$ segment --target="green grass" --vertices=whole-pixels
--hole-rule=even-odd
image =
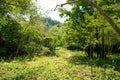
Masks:
[[[108,56],[109,57],[105,61],[97,59],[89,60],[86,56],[84,52],[76,51],[70,51],[63,48],[60,48],[56,50],[57,55],[55,56],[47,56],[35,57],[30,59],[28,58],[22,59],[24,58],[17,58],[10,61],[7,61],[1,60],[0,65],[0,80],[120,80],[120,69],[119,71],[120,64],[119,66],[120,55],[114,56],[116,55]],[[92,64],[92,69],[91,66],[90,61]],[[105,63],[105,65],[102,64]],[[92,70],[92,74],[91,72]]]

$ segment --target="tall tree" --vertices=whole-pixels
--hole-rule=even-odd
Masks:
[[[74,5],[81,4],[80,6],[77,7],[80,7],[80,6],[85,7],[81,9],[83,9],[86,10],[91,13],[91,8],[95,7],[99,11],[100,14],[103,15],[103,16],[109,22],[109,24],[111,24],[112,28],[120,35],[120,30],[119,27],[117,25],[108,15],[101,7],[99,7],[99,5],[98,6],[96,2],[100,2],[99,0],[75,0],[73,1],[73,0],[67,0],[68,2],[60,5],[57,5],[57,6],[63,6],[67,4],[73,4],[73,3],[76,3]],[[115,1],[109,1],[109,0],[106,0],[106,1],[100,1],[103,2],[103,4],[105,3],[105,4],[108,4],[111,5],[113,3],[113,4],[116,4],[117,3],[118,4],[119,3],[119,0],[115,0]],[[90,7],[90,5],[94,7]],[[86,5],[87,2],[87,5]],[[91,4],[89,5],[89,4]],[[82,3],[82,4],[81,3]]]
[[[72,28],[72,29],[76,31],[76,30],[78,31],[80,36],[79,35],[79,39],[83,33],[85,33],[84,36],[84,38],[81,39],[85,40],[81,42],[87,45],[91,45],[92,43],[92,46],[97,43],[102,45],[101,38],[104,44],[104,36],[102,39],[102,33],[104,32],[100,32],[102,31],[102,27],[105,26],[109,26],[107,22],[108,21],[112,26],[113,28],[114,26],[114,31],[115,29],[117,33],[120,33],[119,28],[114,22],[111,18],[119,16],[118,14],[114,13],[111,14],[111,11],[115,9],[115,6],[114,8],[112,7],[119,3],[116,2],[118,1],[103,1],[95,0],[97,1],[87,0],[79,0],[75,1],[71,0],[68,0],[68,2],[64,4],[61,4],[61,6],[63,6],[67,4],[72,4],[72,9],[70,11],[66,11],[68,10],[62,8],[61,10],[60,8],[61,14],[59,15],[63,16],[67,16],[68,20],[67,18],[66,23],[68,23],[68,26]],[[103,17],[100,15],[101,13],[103,16]],[[119,9],[115,10],[118,11],[119,11]],[[108,20],[104,20],[104,18],[106,19]],[[96,38],[95,40],[95,36],[96,34]],[[115,20],[114,18],[115,22],[117,19]],[[107,15],[109,14],[110,16]],[[99,29],[100,31],[98,31]],[[99,34],[97,33],[99,32]],[[90,50],[89,52],[91,52]],[[85,37],[86,36],[86,39]],[[90,39],[91,38],[93,39]]]
[[[22,36],[20,35],[24,33],[21,33],[22,29],[23,30],[22,26],[22,22],[25,21],[27,21],[31,19],[32,16],[33,18],[36,12],[36,8],[34,4],[33,0],[0,0],[0,51],[1,55],[7,55],[5,56],[13,55],[10,53],[13,53],[14,56],[15,51],[16,51],[19,44],[19,41]],[[4,54],[5,53],[7,54]]]

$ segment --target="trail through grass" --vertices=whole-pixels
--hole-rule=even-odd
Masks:
[[[93,65],[93,74],[91,74],[91,67],[89,64],[90,61],[86,56],[84,52],[76,51],[70,51],[63,48],[60,48],[56,50],[57,55],[55,56],[47,56],[35,57],[31,59],[28,58],[24,59],[15,59],[9,62],[5,61],[1,61],[0,64],[0,80],[92,80],[120,80],[120,76],[119,65],[117,66],[115,65],[114,67],[112,64],[108,64],[104,65],[107,67],[104,69],[104,67],[102,65],[102,60],[96,60],[92,61]],[[114,69],[117,68],[117,70]],[[110,61],[106,62],[107,63]],[[105,70],[105,72],[103,71]]]

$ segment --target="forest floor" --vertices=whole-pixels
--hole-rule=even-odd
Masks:
[[[31,58],[31,59],[26,57],[24,58],[16,58],[12,60],[8,61],[1,60],[0,63],[0,80],[120,80],[120,54],[109,55],[107,59],[105,60],[94,58],[93,60],[89,60],[86,56],[86,53],[81,51],[73,51],[67,50],[63,48],[58,48],[56,51],[56,56],[44,56]]]

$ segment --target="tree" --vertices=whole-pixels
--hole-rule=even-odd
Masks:
[[[55,9],[57,8],[57,6],[63,6],[67,4],[73,4],[73,3],[79,4],[82,1],[83,2],[83,4],[86,4],[86,2],[92,5],[92,6],[95,7],[99,12],[101,15],[103,15],[104,18],[109,22],[109,24],[111,24],[112,27],[120,35],[120,30],[116,23],[108,15],[108,14],[104,12],[104,10],[102,10],[102,8],[99,7],[95,2],[95,1],[92,0],[75,0],[75,1],[68,0],[68,3],[64,3],[64,4],[58,5],[56,6],[56,8]],[[91,13],[91,11],[90,8],[88,8],[89,6],[88,5],[85,5],[85,9],[88,9],[88,12],[90,12]],[[109,1],[107,0],[107,1],[105,1],[105,2],[108,2],[110,4],[110,3],[114,2],[114,3],[118,3],[119,1]],[[71,1],[70,3],[69,1]],[[97,1],[97,0],[96,0]],[[103,1],[104,2],[104,1]],[[92,8],[92,7],[91,8]]]
[[[9,57],[10,56],[16,56],[15,52],[18,51],[19,51],[19,50],[18,46],[21,45],[20,42],[21,38],[23,38],[23,36],[25,33],[24,31],[26,27],[24,27],[27,25],[22,26],[23,22],[26,22],[26,24],[30,21],[29,20],[33,19],[34,15],[35,17],[36,12],[36,8],[33,1],[31,0],[21,0],[23,1],[17,0],[0,0],[0,45],[1,43],[0,47],[0,51],[1,55]],[[20,49],[20,52],[24,50],[22,49],[24,48]],[[36,32],[35,28],[33,31]],[[20,55],[21,55],[21,53],[17,54]],[[22,53],[22,54],[23,55],[25,52]]]
[[[95,46],[95,44],[99,45],[97,47],[103,44],[105,44],[104,41],[104,37],[105,37],[107,36],[102,36],[103,34],[103,32],[101,32],[103,27],[107,27],[111,25],[108,25],[107,21],[102,18],[104,17],[110,22],[109,20],[111,20],[109,16],[107,14],[107,17],[106,17],[106,13],[104,12],[105,11],[109,13],[111,17],[113,17],[113,13],[112,16],[109,11],[113,10],[113,7],[111,7],[117,3],[115,2],[116,3],[112,3],[112,1],[100,1],[96,0],[96,2],[91,2],[91,0],[86,0],[82,2],[79,1],[81,0],[70,2],[70,0],[68,0],[68,3],[62,4],[60,5],[63,6],[67,4],[72,4],[73,7],[72,7],[71,11],[68,11],[64,9],[60,9],[61,13],[60,16],[66,16],[69,18],[66,21],[67,24],[68,22],[68,26],[72,28],[75,32],[76,30],[78,31],[80,36],[78,37],[80,38],[82,34],[84,37],[84,38],[81,38],[85,41],[82,41],[83,44],[88,46],[89,48],[89,45]],[[100,10],[96,9],[93,8],[93,6],[98,8],[99,7]],[[99,6],[100,6],[104,8],[104,11],[100,8]],[[89,52],[90,52],[92,51],[87,50],[89,51],[88,54],[90,57]],[[109,5],[105,4],[109,2]],[[100,15],[98,12],[98,11],[100,11]],[[105,50],[101,48],[103,51]],[[74,35],[73,33],[71,36]],[[91,3],[92,5],[92,6],[90,5]],[[101,15],[102,13],[103,17]],[[100,54],[99,52],[98,56]],[[104,56],[104,54],[101,55]],[[118,16],[117,14],[116,16]],[[112,23],[114,23],[113,21]],[[107,28],[103,28],[105,29]],[[118,28],[117,30],[119,30]],[[85,35],[86,37],[85,39]],[[92,37],[92,41],[91,39]],[[104,48],[106,48],[105,46]],[[107,24],[104,24],[105,23]],[[106,33],[106,30],[105,31]],[[119,31],[118,32],[119,34]],[[86,34],[83,34],[84,33]],[[117,37],[117,34],[116,35]],[[99,51],[100,53],[100,50]]]
[[[30,21],[25,22],[27,21],[23,21],[21,24],[21,26],[22,28],[19,42],[16,53],[17,54],[23,52],[21,53],[25,53],[29,55],[40,55],[42,46],[42,44],[44,36],[44,25],[42,21],[42,17],[40,15],[36,15],[36,16],[33,17],[35,18],[28,20]]]

